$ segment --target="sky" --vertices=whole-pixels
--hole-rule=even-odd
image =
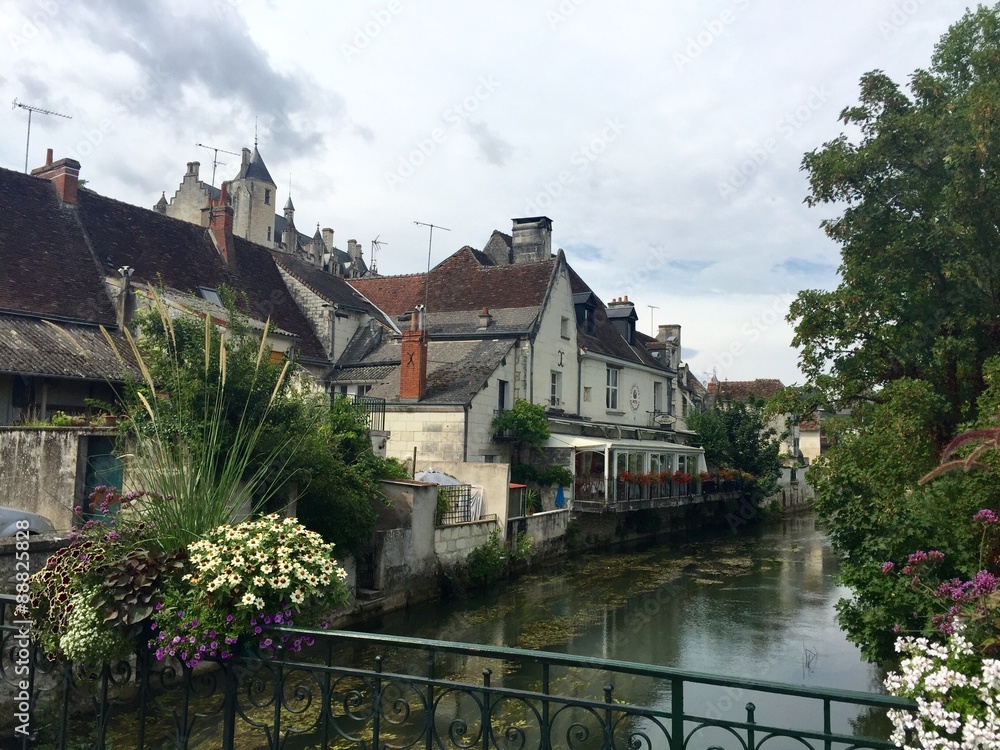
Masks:
[[[807,177],[800,169],[801,157],[844,132],[838,113],[857,102],[860,76],[879,68],[903,85],[915,69],[928,66],[935,45],[967,6],[951,0],[841,0],[833,2],[516,0],[498,3],[416,0],[325,2],[258,0],[149,1],[0,0],[0,93],[14,101],[71,116],[32,114],[28,169],[44,164],[46,147],[82,162],[81,178],[103,195],[147,207],[176,191],[188,161],[201,161],[201,178],[211,180],[214,149],[219,148],[216,184],[237,174],[240,150],[257,142],[283,205],[290,187],[300,231],[331,226],[339,248],[353,238],[363,245],[370,266],[373,239],[382,243],[374,261],[380,274],[419,273],[466,245],[482,249],[494,229],[511,232],[511,218],[545,215],[553,220],[553,243],[604,301],[628,295],[646,333],[661,324],[681,324],[683,353],[696,377],[735,380],[770,378],[802,383],[786,310],[800,289],[834,289],[840,252],[818,226],[838,213],[837,206],[806,207]],[[24,170],[28,112],[13,105],[0,119],[0,167]]]

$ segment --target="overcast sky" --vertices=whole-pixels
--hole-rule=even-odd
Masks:
[[[839,252],[817,227],[833,208],[806,208],[802,155],[841,133],[838,112],[857,101],[859,77],[878,67],[903,84],[915,68],[927,66],[935,44],[966,6],[950,0],[848,0],[792,3],[773,0],[682,1],[510,0],[502,3],[414,0],[279,3],[274,0],[173,0],[169,3],[0,0],[0,89],[5,97],[73,116],[33,116],[28,168],[43,164],[46,147],[82,162],[81,178],[102,194],[146,207],[176,190],[188,161],[200,160],[203,179],[210,180],[213,154],[196,143],[236,152],[253,144],[256,121],[260,151],[279,188],[278,207],[291,187],[299,230],[331,226],[341,249],[354,238],[370,253],[372,239],[382,239],[376,265],[382,274],[422,272],[428,261],[428,222],[451,229],[433,233],[434,264],[464,245],[482,248],[495,228],[510,233],[512,217],[547,215],[553,220],[553,243],[605,301],[625,295],[635,302],[642,331],[663,323],[682,323],[684,352],[696,376],[735,380],[769,377],[802,382],[784,313],[798,289],[835,287]],[[24,169],[27,111],[12,108],[3,116],[0,167]],[[240,159],[221,153],[216,183],[234,176]]]

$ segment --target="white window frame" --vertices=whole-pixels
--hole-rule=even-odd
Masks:
[[[606,409],[613,411],[618,411],[620,402],[619,397],[620,393],[620,368],[610,367],[607,368],[606,385]]]

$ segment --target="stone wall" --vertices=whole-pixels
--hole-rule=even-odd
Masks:
[[[437,461],[421,464],[418,454],[418,471],[429,468],[432,464],[433,468],[458,479],[463,483],[483,488],[482,516],[493,515],[497,517],[501,529],[506,528],[508,495],[510,479],[510,466],[505,463],[496,463],[492,464],[454,461]]]
[[[437,559],[443,568],[452,568],[463,564],[471,551],[487,542],[493,531],[499,529],[496,517],[483,520],[440,527],[434,530],[434,547]]]
[[[42,570],[49,556],[68,543],[68,539],[60,536],[28,536],[28,573],[32,575]],[[7,594],[15,594],[15,575],[17,571],[16,537],[0,539],[0,593]]]
[[[425,464],[429,460],[464,461],[465,412],[462,406],[442,407],[432,412],[421,408],[402,406],[389,406],[386,412],[385,429],[392,434],[387,446],[387,454],[402,461],[412,459],[415,446],[417,450],[417,465]]]
[[[2,504],[42,515],[50,519],[57,530],[68,530],[73,524],[73,508],[83,500],[82,494],[86,463],[86,436],[108,434],[107,430],[92,428],[46,427],[42,428],[0,428],[0,496]]]

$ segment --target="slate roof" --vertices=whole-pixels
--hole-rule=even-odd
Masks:
[[[479,311],[483,306],[492,309],[533,308],[540,311],[558,259],[554,258],[545,261],[505,266],[494,266],[484,254],[469,247],[464,247],[431,270],[428,284],[426,274],[419,274],[348,280],[351,285],[387,314],[395,317],[411,310],[425,301],[425,284],[427,284],[427,309],[430,314],[463,311]]]
[[[114,309],[105,290],[100,268],[89,248],[73,209],[61,205],[53,185],[46,180],[0,168],[0,304],[0,310],[27,314],[57,320],[81,321],[115,326]]]
[[[752,396],[759,399],[766,399],[776,395],[785,387],[779,379],[757,379],[752,381],[724,381],[719,384],[718,392],[721,397],[742,401]]]
[[[351,286],[342,278],[318,269],[313,265],[298,257],[278,251],[271,252],[276,264],[306,286],[313,292],[328,302],[364,312],[391,327],[392,324],[380,310]]]
[[[134,268],[133,283],[162,284],[182,291],[195,292],[199,286],[217,288],[225,284],[247,297],[237,304],[247,315],[263,320],[270,318],[275,325],[299,337],[297,352],[306,359],[325,360],[325,352],[308,321],[289,293],[268,249],[235,236],[236,273],[231,273],[213,243],[206,228],[168,217],[81,189],[78,198],[77,214],[98,256],[104,259],[109,273],[123,265]]]
[[[269,173],[256,145],[255,146],[251,158],[246,170],[245,178],[257,180],[276,186],[276,184]]]
[[[511,340],[443,341],[430,341],[428,345],[427,391],[419,404],[468,404],[483,387],[505,356],[509,354],[513,344]],[[389,375],[371,389],[367,395],[385,399],[389,402],[399,402],[398,363]],[[396,364],[400,360],[401,342],[397,338],[388,343],[388,347],[394,350]]]
[[[109,332],[125,362],[118,357],[108,343],[99,327],[69,323],[58,324],[35,318],[0,314],[0,373],[121,382],[129,378],[138,379],[140,375],[132,360],[129,345],[123,336],[114,330]]]
[[[591,351],[641,365],[663,369],[663,365],[652,356],[643,344],[642,339],[637,336],[635,346],[628,344],[611,321],[609,311],[619,317],[623,317],[635,309],[626,307],[608,308],[593,292],[583,279],[567,263],[573,296],[574,304],[579,304],[592,298],[596,305],[593,328],[588,331],[583,326],[577,325],[577,341],[579,346]]]

